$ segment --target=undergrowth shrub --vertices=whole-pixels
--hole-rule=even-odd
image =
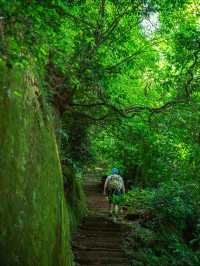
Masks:
[[[132,248],[132,252],[129,254],[134,261],[134,265],[150,265],[154,266],[159,265],[181,266],[186,265],[197,266],[200,262],[200,215],[199,208],[200,198],[198,194],[199,186],[193,183],[187,184],[182,184],[171,179],[170,181],[163,183],[156,189],[151,188],[143,189],[136,188],[121,197],[121,205],[128,207],[128,218],[134,220],[132,224],[133,228],[131,235],[127,236],[127,248]]]

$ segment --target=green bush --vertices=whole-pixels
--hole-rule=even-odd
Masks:
[[[166,183],[162,183],[157,189],[145,189],[141,190],[137,188],[129,192],[125,195],[121,197],[121,205],[127,205],[129,213],[139,214],[139,227],[133,228],[131,237],[139,239],[137,242],[137,249],[135,245],[131,256],[133,259],[137,258],[139,265],[175,265],[173,266],[191,265],[195,266],[200,264],[200,254],[199,250],[200,246],[200,227],[199,220],[200,222],[199,202],[200,198],[198,194],[199,187],[195,184],[188,184],[186,185],[178,183],[177,181],[171,180]],[[144,237],[147,231],[153,232],[151,234],[147,233],[150,237]]]

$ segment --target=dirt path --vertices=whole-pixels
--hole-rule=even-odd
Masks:
[[[125,229],[123,225],[119,223],[114,223],[111,218],[108,218],[108,206],[107,202],[105,198],[102,194],[101,183],[100,178],[92,176],[88,179],[85,190],[88,200],[88,205],[90,212],[89,216],[87,216],[80,226],[79,230],[76,235],[73,242],[73,249],[75,256],[76,265],[87,266],[126,266],[130,265],[127,258],[122,249],[122,242],[123,236]]]

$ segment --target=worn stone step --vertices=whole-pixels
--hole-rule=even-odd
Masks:
[[[73,247],[79,249],[77,250],[82,251],[89,252],[87,251],[96,252],[113,252],[120,253],[124,254],[123,253],[121,249],[120,246],[117,247],[113,245],[112,247],[108,247],[108,246],[106,247],[105,245],[101,246],[93,245],[88,245],[86,242],[85,246],[83,243],[77,243],[73,245]]]
[[[101,234],[98,234],[98,233],[91,231],[92,232],[88,231],[83,231],[79,230],[79,236],[86,237],[95,237],[99,240],[100,239],[105,239],[106,242],[108,238],[109,239],[113,239],[113,241],[121,240],[121,236],[120,232],[113,234],[113,232],[103,232],[103,230]]]
[[[77,262],[82,266],[83,265],[88,265],[86,266],[92,265],[90,266],[99,265],[104,266],[106,265],[111,266],[121,265],[123,264],[130,265],[127,259],[125,258],[114,258],[100,257],[95,259],[91,257],[92,258],[86,257],[82,258],[77,258],[76,261]]]
[[[89,233],[89,231],[92,232],[90,231],[99,232],[103,232],[101,231],[108,232],[106,231],[115,233],[121,233],[121,228],[118,226],[106,225],[102,224],[104,225],[98,225],[98,226],[93,224],[93,225],[88,226],[86,225],[81,225],[79,228],[79,230],[87,230]]]
[[[75,261],[79,263],[81,265],[95,265],[95,264],[103,266],[106,265],[114,265],[116,266],[116,264],[127,264],[129,263],[127,259],[127,258],[121,256],[115,257],[109,257],[101,255],[102,256],[97,256],[94,258],[92,254],[92,257],[87,257],[85,256],[81,257],[77,257]]]
[[[105,250],[92,249],[87,251],[87,256],[85,252],[86,251],[80,250],[75,251],[75,254],[79,257],[77,258],[84,257],[91,257],[96,258],[101,257],[112,258],[110,257],[119,258],[126,258],[126,257],[123,251],[115,250],[103,249]]]
[[[94,234],[88,233],[82,234],[78,233],[74,239],[74,241],[77,241],[77,239],[81,239],[79,240],[84,241],[88,239],[88,241],[95,241],[96,239],[96,242],[101,241],[103,240],[104,242],[111,243],[121,243],[121,238],[119,238],[116,234],[115,236],[111,235],[104,235],[104,237]]]
[[[111,263],[107,264],[104,264],[102,265],[102,263],[99,264],[98,261],[97,263],[87,264],[88,265],[84,264],[86,265],[81,264],[81,265],[82,266],[131,266],[133,265],[128,262],[125,264],[124,263],[122,264],[123,263],[119,264],[115,264],[117,263],[115,261],[114,264],[109,264]],[[79,266],[80,264],[76,264],[76,266]]]
[[[95,227],[95,225],[97,229],[100,227],[105,227],[110,228],[117,229],[117,230],[123,227],[121,224],[114,223],[112,220],[108,221],[104,221],[99,218],[99,221],[92,221],[88,220],[81,223],[82,228],[84,226]]]
[[[88,217],[82,221],[82,224],[92,225],[96,224],[95,225],[99,224],[97,225],[110,225],[114,227],[118,227],[121,226],[115,223],[109,218],[102,217],[100,216],[95,216],[97,217],[92,218],[94,217],[90,218],[92,217]]]
[[[83,231],[87,231],[89,232],[93,231],[97,233],[99,233],[103,231],[106,232],[120,233],[124,233],[128,230],[127,226],[120,225],[116,224],[115,225],[111,224],[101,224],[89,223],[90,224],[86,223],[87,224],[83,224],[78,228]]]
[[[112,238],[110,241],[105,241],[105,239],[99,239],[98,242],[96,238],[93,239],[89,239],[89,242],[88,239],[80,239],[76,240],[73,244],[73,248],[80,248],[81,250],[82,246],[84,248],[99,248],[108,249],[112,249],[116,250],[117,249],[121,249],[121,243],[119,242],[113,242]]]
[[[91,264],[82,264],[76,263],[76,266],[131,266],[133,265],[129,263],[131,262],[126,262],[122,263],[118,262],[120,263],[113,262],[115,263],[108,262],[110,263],[105,263],[103,264],[98,262],[94,262]]]

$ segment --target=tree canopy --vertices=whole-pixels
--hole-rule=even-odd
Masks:
[[[101,161],[105,163],[108,169],[113,165],[119,167],[126,180],[128,180],[131,192],[121,201],[132,204],[136,197],[139,206],[142,201],[144,207],[155,211],[159,201],[164,203],[157,212],[163,220],[173,214],[174,219],[182,223],[184,229],[178,228],[178,224],[174,225],[168,247],[166,252],[162,251],[160,256],[154,251],[155,259],[150,265],[198,265],[199,259],[199,228],[199,214],[194,206],[199,203],[199,197],[195,191],[199,191],[200,159],[200,92],[199,88],[200,70],[200,22],[199,18],[200,6],[197,0],[97,0],[75,0],[33,1],[25,0],[13,1],[0,0],[0,63],[4,62],[11,69],[15,66],[25,69],[31,66],[38,77],[41,89],[34,92],[40,100],[41,94],[47,103],[53,107],[55,120],[59,120],[55,127],[60,144],[61,160],[71,164],[77,171]],[[171,253],[170,244],[173,252],[178,252],[177,259],[173,261],[173,256],[167,259],[167,252]],[[191,239],[183,240],[186,229],[191,231]],[[160,224],[157,220],[160,235],[166,240]],[[9,93],[21,96],[17,88]],[[176,246],[172,245],[173,235],[176,235]],[[188,226],[188,219],[191,215],[192,226]],[[174,202],[170,202],[170,192],[173,196]],[[131,190],[131,186],[137,187],[137,191]],[[138,189],[144,189],[142,197]],[[184,211],[190,210],[185,216]],[[159,194],[154,194],[157,188]],[[162,263],[165,257],[166,264]],[[186,199],[188,194],[192,197]],[[148,201],[152,204],[149,208]]]

